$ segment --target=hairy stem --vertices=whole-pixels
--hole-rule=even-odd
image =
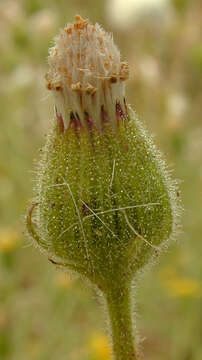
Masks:
[[[134,333],[132,321],[131,296],[130,284],[129,286],[123,286],[122,283],[118,289],[111,289],[107,292],[106,297],[108,312],[110,320],[111,332],[113,347],[114,360],[137,360],[137,355],[135,350],[134,341]]]

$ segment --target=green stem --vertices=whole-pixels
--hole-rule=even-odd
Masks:
[[[114,360],[137,360],[137,355],[135,350],[134,341],[134,333],[132,321],[131,297],[131,293],[130,284],[127,286],[120,285],[119,289],[110,289],[106,295],[106,299],[110,321],[112,341],[113,345]]]

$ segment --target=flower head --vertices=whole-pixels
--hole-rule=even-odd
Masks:
[[[111,286],[114,278],[120,279],[125,282],[132,278],[136,272],[143,268],[152,256],[156,258],[164,243],[172,236],[176,226],[176,190],[163,162],[151,139],[136,117],[134,112],[126,105],[124,85],[128,75],[128,66],[126,62],[121,62],[119,50],[115,46],[111,35],[107,34],[98,24],[94,25],[76,15],[74,24],[68,24],[56,38],[48,58],[49,70],[46,76],[47,86],[54,94],[56,107],[56,117],[44,148],[37,181],[37,205],[31,207],[28,218],[28,230],[39,246],[47,251],[52,262],[68,267],[87,277],[103,289]],[[31,218],[34,207],[39,232],[34,230]]]
[[[103,123],[108,122],[112,125],[112,127],[116,126],[121,108],[124,114],[125,104],[124,100],[125,92],[125,80],[127,80],[129,72],[127,62],[121,61],[120,57],[120,53],[113,41],[112,35],[105,32],[99,24],[92,25],[86,20],[77,15],[74,24],[68,24],[55,39],[55,44],[50,50],[48,60],[49,70],[46,76],[48,90],[53,90],[56,100],[57,113],[61,116],[67,127],[71,125],[87,127],[91,124],[100,130],[103,126]]]

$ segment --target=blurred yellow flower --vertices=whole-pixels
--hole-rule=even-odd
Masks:
[[[1,229],[0,230],[0,253],[7,253],[12,251],[19,247],[20,243],[19,238],[19,234],[16,230],[7,228],[3,228]]]
[[[110,354],[110,350],[109,343],[107,336],[102,333],[97,333],[92,336],[89,341],[89,348],[90,352],[96,360],[111,360],[112,358]]]
[[[162,270],[159,274],[160,280],[170,295],[176,297],[183,297],[187,296],[194,297],[201,297],[202,295],[202,287],[200,282],[195,279],[188,277],[182,277],[178,275],[175,269],[170,267],[166,267],[166,268]]]
[[[179,278],[181,277],[177,278],[174,278],[169,281],[167,281],[167,287],[169,291],[169,293],[173,296],[179,297],[182,296],[189,296],[196,297],[200,296],[201,292],[201,284],[196,280],[191,278],[185,277]]]
[[[70,275],[65,272],[59,271],[55,273],[54,281],[56,286],[57,287],[61,289],[65,289],[69,288],[72,284],[74,280]]]

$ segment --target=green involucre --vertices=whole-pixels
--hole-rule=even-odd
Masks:
[[[52,258],[64,264],[68,264],[103,289],[108,288],[112,280],[117,276],[127,282],[146,264],[153,255],[157,255],[162,246],[171,236],[176,226],[176,210],[177,206],[176,191],[159,153],[155,148],[151,139],[136,118],[134,113],[130,111],[130,117],[127,123],[122,123],[116,131],[106,127],[102,133],[93,129],[89,132],[83,129],[78,132],[70,128],[63,134],[56,125],[52,129],[45,146],[37,181],[37,200],[36,215],[37,235],[35,239],[40,247],[46,250]]]

